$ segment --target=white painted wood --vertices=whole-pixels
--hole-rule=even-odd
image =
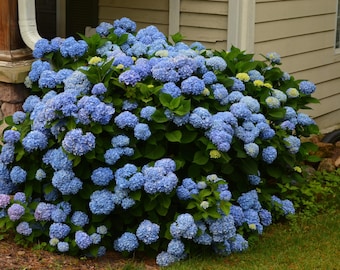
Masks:
[[[169,28],[169,35],[172,35],[178,33],[180,29],[180,0],[169,0],[169,24],[168,22]]]
[[[227,44],[228,50],[231,46],[235,46],[250,53],[254,51],[255,20],[255,12],[256,0],[229,0],[228,15],[228,35]]]

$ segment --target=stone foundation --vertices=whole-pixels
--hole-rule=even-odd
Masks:
[[[22,110],[22,104],[29,94],[29,93],[28,89],[23,85],[25,84],[14,84],[2,82],[0,82],[0,119],[2,119],[7,116],[11,115],[15,112],[19,110]]]

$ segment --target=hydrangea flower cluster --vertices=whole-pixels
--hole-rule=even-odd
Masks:
[[[248,246],[248,236],[260,233],[280,215],[295,214],[294,204],[280,195],[280,184],[288,179],[299,179],[299,173],[294,168],[306,158],[307,147],[299,138],[317,132],[316,124],[307,114],[297,111],[309,102],[316,102],[311,96],[316,86],[310,81],[297,81],[277,67],[282,61],[277,53],[268,53],[262,62],[234,47],[229,52],[208,50],[201,43],[185,44],[175,36],[173,45],[154,25],[136,31],[136,23],[127,18],[123,18],[110,23],[101,23],[92,37],[78,40],[71,38],[40,39],[33,53],[35,58],[25,83],[32,93],[23,104],[23,110],[6,119],[8,126],[3,133],[0,154],[0,225],[7,225],[29,241],[46,241],[49,249],[64,253],[102,256],[109,248],[126,254],[138,250],[157,249],[156,262],[162,267],[185,258],[192,247],[210,246],[218,255],[244,251]]]

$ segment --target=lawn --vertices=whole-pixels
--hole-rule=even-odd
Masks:
[[[313,217],[309,217],[305,215],[297,215],[289,221],[270,226],[260,238],[254,242],[246,252],[223,257],[219,257],[208,254],[197,254],[167,268],[162,268],[169,270],[239,270],[285,270],[289,269],[308,270],[320,269],[325,270],[333,270],[340,269],[340,211],[335,208]],[[20,270],[29,269],[54,269],[75,270],[79,269],[124,270],[152,270],[159,269],[152,259],[143,259],[139,257],[134,259],[125,259],[114,253],[109,253],[103,258],[93,260],[54,254],[44,251],[19,247],[8,237],[0,242],[0,263],[3,270],[16,269]]]

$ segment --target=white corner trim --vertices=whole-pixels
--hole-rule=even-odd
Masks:
[[[169,0],[169,28],[168,32],[169,36],[175,34],[179,32],[180,28],[180,0]]]
[[[250,53],[254,52],[255,21],[255,12],[256,0],[229,0],[228,13],[228,29],[227,46],[228,50],[233,46],[237,47]]]
[[[22,38],[24,42],[29,48],[33,50],[36,42],[41,39],[41,37],[38,32],[37,29],[36,21],[35,4],[35,0],[18,0],[18,23],[21,35]]]

